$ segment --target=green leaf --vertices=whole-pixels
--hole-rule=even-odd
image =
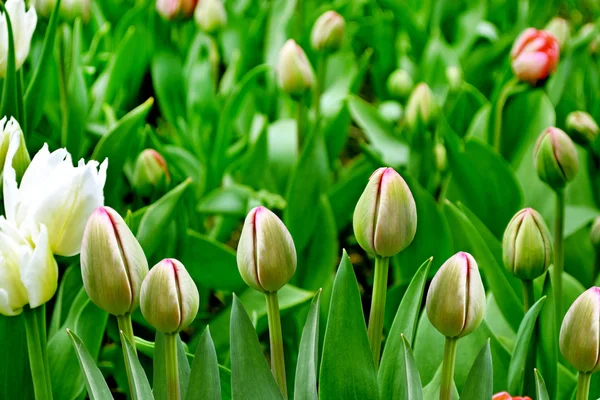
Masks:
[[[101,371],[96,365],[93,358],[85,346],[82,340],[75,333],[68,329],[66,330],[71,340],[74,348],[76,352],[80,367],[83,374],[88,395],[91,400],[99,400],[103,399],[112,400],[113,397]]]
[[[6,43],[7,47],[6,62],[6,74],[3,85],[1,102],[0,105],[0,115],[3,116],[14,117],[17,121],[21,121],[21,117],[19,110],[23,108],[18,105],[24,100],[18,96],[18,80],[20,77],[17,73],[16,68],[16,64],[14,38],[12,23],[4,5],[4,2],[0,2],[0,10],[4,15],[6,21],[7,37]]]
[[[408,341],[404,335],[400,334],[399,339],[400,345],[398,349],[399,351],[393,355],[396,359],[396,365],[394,365],[394,369],[385,374],[379,374],[379,381],[380,399],[386,399],[415,400],[423,400],[423,393],[421,381],[412,350]]]
[[[545,305],[540,312],[538,325],[540,334],[538,336],[538,366],[540,373],[545,375],[548,382],[547,387],[550,398],[557,398],[558,386],[559,379],[558,374],[559,357],[558,352],[558,340],[559,332],[556,331],[556,323],[553,291],[551,285],[550,274],[546,274],[543,287],[542,295],[546,297]]]
[[[541,297],[529,310],[526,314],[519,328],[509,369],[508,382],[508,391],[511,393],[522,393],[528,347],[529,347],[537,319],[537,318],[547,297]]]
[[[187,188],[191,185],[192,181],[189,178],[170,191],[150,206],[149,206],[140,222],[136,237],[142,246],[147,257],[151,256],[164,238],[164,234],[172,220],[173,215],[179,203]]]
[[[536,368],[534,371],[535,375],[536,387],[536,396],[537,400],[550,400],[551,398],[549,395],[543,378],[539,371]]]
[[[155,91],[159,107],[164,118],[174,127],[178,128],[178,118],[186,116],[186,110],[184,97],[185,87],[183,80],[183,68],[181,59],[177,53],[173,50],[165,48],[159,48],[154,53],[151,62],[151,73],[154,91]]]
[[[156,399],[167,399],[166,366],[165,339],[165,334],[157,331],[155,337],[155,341],[153,351],[153,381],[152,392]],[[185,399],[190,380],[190,367],[184,345],[178,334],[177,339],[177,351],[180,389],[182,399]]]
[[[289,178],[298,159],[298,148],[297,127],[295,119],[280,119],[270,124],[267,131],[268,153],[268,157],[271,175],[278,189],[279,193],[283,194],[287,188],[289,183]]]
[[[23,314],[9,317],[0,314],[0,343],[2,343],[2,357],[6,360],[12,360],[9,362],[4,362],[0,363],[0,398],[5,399],[34,399],[34,392],[29,362],[24,319]]]
[[[372,354],[369,345],[358,285],[351,262],[345,250],[335,279],[324,340],[319,383],[320,399],[377,399],[379,393],[377,381],[377,376]]]
[[[154,399],[153,393],[144,370],[128,338],[127,338],[122,331],[120,335],[121,340],[125,347],[125,355],[124,353],[125,362],[131,372],[131,376],[132,380],[130,390],[131,388],[131,395],[134,400],[139,400]]]
[[[212,399],[217,400],[221,400],[221,391],[219,375],[219,370],[216,352],[213,343],[208,325],[201,337],[200,342],[196,351],[192,365],[190,376],[190,381],[185,400],[201,400],[205,399],[210,400]]]
[[[354,209],[367,183],[370,176],[376,168],[362,156],[357,156],[346,169],[343,174],[331,187],[328,193],[331,206],[334,213],[336,226],[341,230],[348,226],[351,222]]]
[[[181,256],[181,260],[192,277],[197,284],[202,287],[233,292],[246,286],[238,271],[235,251],[223,244],[197,232],[188,230],[182,250]]]
[[[492,398],[493,392],[493,370],[492,357],[490,349],[490,342],[489,339],[479,353],[470,371],[460,396],[460,400],[475,400]]]
[[[391,126],[384,121],[375,107],[356,96],[352,95],[347,100],[350,113],[353,119],[364,132],[376,152],[380,154],[382,159],[385,164],[396,168],[407,164],[408,158],[408,145],[393,135]]]
[[[299,348],[298,359],[296,367],[296,371],[294,391],[294,398],[297,400],[318,400],[317,384],[318,368],[319,344],[319,310],[321,290],[319,290],[312,301],[303,330]]]
[[[231,367],[232,397],[239,400],[259,400],[282,399],[282,395],[269,368],[255,330],[241,302],[234,293],[231,315],[231,328],[230,332],[231,352]]]
[[[427,386],[423,388],[423,399],[428,400],[436,400],[440,398],[440,394],[441,376],[442,369],[441,364],[431,381]],[[459,393],[453,381],[452,398],[453,399],[459,400]]]

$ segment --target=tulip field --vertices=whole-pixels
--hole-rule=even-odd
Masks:
[[[0,0],[0,400],[581,400],[600,398],[600,279],[600,2],[591,0],[471,0],[467,1],[367,0]]]

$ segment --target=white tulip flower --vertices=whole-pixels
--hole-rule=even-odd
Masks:
[[[6,0],[5,6],[11,22],[14,42],[16,69],[19,70],[22,66],[29,53],[31,41],[37,22],[37,16],[35,8],[31,7],[26,12],[24,0]],[[4,78],[6,75],[8,59],[8,33],[6,17],[4,14],[0,14],[0,77]]]
[[[50,154],[47,144],[34,156],[19,185],[17,182],[15,170],[12,166],[12,161],[19,147],[20,140],[18,135],[12,135],[4,169],[3,184],[6,218],[27,235],[29,228],[44,224],[47,228],[50,247],[53,254],[64,256],[73,256],[79,253],[86,222],[93,211],[104,203],[103,189],[106,179],[107,159],[101,165],[96,161],[90,161],[86,164],[83,159],[74,167],[70,155],[66,149],[58,149]]]
[[[23,234],[15,225],[0,216],[0,314],[11,316],[20,314],[24,306],[29,304],[32,309],[39,306],[50,300],[56,291],[58,279],[58,268],[49,245],[48,232],[44,225],[32,226],[27,228],[28,235]]]

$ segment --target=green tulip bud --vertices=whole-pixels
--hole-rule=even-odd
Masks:
[[[438,171],[445,171],[447,167],[447,154],[446,147],[441,143],[437,143],[434,147],[434,158],[436,167]]]
[[[403,112],[402,106],[397,101],[389,100],[390,101],[385,101],[379,104],[378,108],[379,114],[383,119],[390,123],[396,123],[401,119]]]
[[[445,73],[451,91],[456,91],[460,89],[463,83],[463,79],[462,70],[457,66],[451,66],[446,68]]]
[[[390,95],[396,98],[402,99],[408,96],[411,92],[414,86],[413,80],[409,72],[403,69],[397,69],[388,76],[387,83],[387,88]]]
[[[417,225],[417,214],[415,201],[409,187],[401,176],[393,168],[379,168],[371,176],[367,185],[356,206],[353,217],[353,226],[355,235],[359,244],[367,253],[383,257],[390,257],[398,253],[410,245],[415,236]]]
[[[540,214],[532,208],[527,208],[518,212],[511,220],[508,225],[504,234],[502,243],[503,249],[503,260],[506,268],[521,280],[532,280],[542,275],[548,268],[552,261],[553,255],[552,245],[550,237],[550,233]]]
[[[578,154],[572,141],[565,132],[555,127],[549,127],[541,134],[536,143],[534,151],[535,165],[538,175],[542,181],[546,183],[555,190],[563,189],[567,183],[573,180],[578,172],[579,166]]]
[[[419,83],[411,94],[406,107],[406,124],[409,129],[413,131],[418,130],[428,130],[436,124],[439,112],[439,108],[433,95],[429,87],[426,83]]]
[[[311,34],[311,44],[313,48],[318,51],[325,51],[332,52],[336,51],[341,47],[344,35],[345,25],[345,21],[341,15],[334,11],[327,11],[318,18],[314,24]]]
[[[563,18],[555,17],[547,24],[544,30],[549,32],[553,34],[556,38],[558,42],[560,48],[562,51],[565,47],[571,36],[571,28],[569,22]]]
[[[592,225],[590,232],[590,240],[593,246],[595,247],[596,251],[600,251],[600,216],[596,217]]]
[[[18,141],[18,147],[12,161],[12,165],[16,172],[18,180],[23,176],[23,175],[30,163],[30,157],[26,145],[23,132],[18,122],[12,117],[9,120],[5,117],[0,120],[0,169],[4,166],[9,149],[10,142],[13,141],[16,146]]]
[[[227,25],[227,16],[225,8],[221,0],[199,0],[194,12],[194,19],[198,27],[203,31],[209,34],[213,34]]]
[[[569,113],[566,119],[566,125],[567,131],[573,140],[583,146],[589,145],[594,142],[600,131],[600,129],[596,122],[589,113],[582,111],[576,111]]]
[[[237,250],[237,261],[239,272],[246,284],[254,289],[264,293],[277,291],[287,284],[296,271],[296,251],[292,237],[283,223],[275,214],[265,207],[260,206],[251,210],[245,220]]]
[[[134,188],[139,195],[144,197],[149,196],[156,191],[164,191],[170,182],[170,174],[165,160],[158,152],[152,149],[146,149],[140,154],[136,160],[132,179]]]
[[[561,327],[559,342],[562,355],[578,372],[591,373],[600,370],[600,288],[596,287],[592,287],[579,296],[571,306],[566,314]]]
[[[140,306],[144,318],[158,331],[166,334],[177,333],[189,326],[194,320],[197,314],[199,306],[199,292],[194,282],[182,263],[175,259],[163,259],[151,269],[142,284]]]
[[[312,68],[307,58],[305,53],[302,49],[293,39],[288,39],[280,51],[278,66],[278,80],[280,88],[285,92],[292,96],[297,97],[303,95],[312,88],[315,79]]]
[[[116,211],[109,207],[98,207],[91,215],[88,220],[84,231],[80,256],[83,282],[86,292],[94,304],[109,313],[118,316],[133,312],[139,305],[140,290],[143,281],[148,272],[148,263],[142,248],[123,219]]]
[[[467,335],[475,330],[481,323],[485,315],[486,301],[485,292],[476,261],[469,253],[459,252],[446,261],[440,268],[432,280],[426,299],[426,310],[428,318],[434,327],[445,336],[449,338],[459,338]]]

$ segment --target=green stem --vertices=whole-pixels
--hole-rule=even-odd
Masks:
[[[565,213],[565,195],[563,190],[558,190],[556,193],[556,207],[555,214],[554,237],[554,264],[552,268],[551,274],[555,307],[556,329],[556,333],[558,333],[561,325],[563,313],[563,285],[562,278],[564,267],[564,241],[563,237]]]
[[[579,372],[578,381],[576,400],[588,400],[591,378],[591,373],[587,373]]]
[[[376,367],[379,365],[385,308],[389,265],[389,258],[377,256],[375,259],[375,273],[371,305],[368,328],[368,336],[371,349]]]
[[[316,88],[314,91],[314,100],[313,100],[315,111],[315,124],[317,127],[320,122],[321,112],[321,97],[325,89],[326,69],[327,56],[324,52],[320,52],[318,56],[317,65],[317,77]]]
[[[27,344],[35,397],[36,400],[52,400],[52,391],[47,351],[45,305],[43,305],[32,309],[28,306],[25,307],[23,313],[25,320]]]
[[[533,281],[529,280],[523,280],[522,282],[523,290],[524,310],[525,314],[531,307],[535,302],[534,289],[533,285]]]
[[[117,320],[119,329],[130,342],[134,351],[137,354],[135,342],[130,314],[128,313],[124,315],[117,316]],[[125,362],[126,373],[130,390],[130,393],[133,393],[133,378],[131,369],[129,363]],[[126,347],[125,343],[121,343],[124,359],[126,359]]]
[[[448,338],[447,336],[445,343],[442,370],[440,389],[440,400],[452,400],[453,379],[455,363],[457,342],[458,338]]]
[[[305,138],[305,119],[304,112],[305,114],[303,98],[301,97],[297,99],[297,135],[299,150],[301,152],[304,136]]]
[[[525,393],[531,393],[535,391],[535,378],[534,373],[536,358],[537,336],[537,326],[536,326],[533,334],[528,346],[525,368],[524,379],[524,387]],[[532,307],[535,301],[533,281],[529,280],[522,280],[523,289],[524,309],[525,314]]]
[[[168,400],[178,400],[181,398],[180,394],[178,365],[177,352],[177,334],[165,334],[165,353],[166,367],[167,389],[167,396]]]
[[[271,367],[273,375],[283,395],[284,399],[287,399],[287,389],[284,357],[282,333],[278,296],[277,292],[267,292],[265,294],[267,305],[268,322],[270,342],[271,358]]]
[[[515,77],[505,84],[500,93],[495,105],[494,114],[493,144],[493,148],[494,148],[496,152],[501,153],[502,120],[502,115],[505,104],[507,100],[518,81]]]

